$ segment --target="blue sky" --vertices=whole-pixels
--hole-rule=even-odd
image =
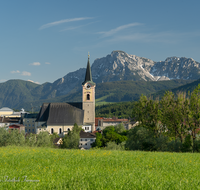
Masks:
[[[0,61],[1,65],[0,76],[0,82],[4,82],[10,79],[15,79],[30,80],[41,84],[45,82],[53,82],[71,72],[87,66],[87,55],[90,51],[91,64],[97,58],[104,57],[109,54],[114,50],[121,50],[130,54],[148,58],[157,61],[164,60],[168,57],[172,56],[185,57],[190,57],[199,62],[200,62],[200,13],[199,9],[200,5],[200,0],[170,0],[166,1],[158,0],[125,0],[121,1],[115,0],[103,0],[99,1],[95,0],[35,0],[33,1],[21,0],[0,1]]]

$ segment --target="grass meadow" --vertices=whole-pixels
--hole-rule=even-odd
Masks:
[[[170,153],[152,152],[130,151],[83,150],[67,150],[48,148],[12,147],[0,147],[0,189],[4,190],[5,189],[11,190],[12,189],[32,189],[39,189],[43,190],[58,189],[113,189],[149,189],[200,189],[200,154],[194,153]]]

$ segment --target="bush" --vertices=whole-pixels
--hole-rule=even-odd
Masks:
[[[121,123],[119,124],[114,127],[116,132],[119,133],[121,133],[125,131],[125,128],[123,124]]]
[[[194,152],[200,152],[200,139],[195,139],[194,144]]]
[[[182,145],[182,152],[191,152],[192,150],[192,145],[191,136],[189,135],[188,134],[185,138],[184,143]]]
[[[77,149],[79,148],[80,134],[80,133],[82,129],[81,127],[80,127],[75,123],[73,128],[72,131],[69,131],[68,134],[65,135],[63,139],[63,144],[62,142],[61,148]]]
[[[126,142],[126,148],[130,150],[142,150],[151,151],[155,150],[155,147],[156,141],[152,132],[152,131],[146,129],[146,128],[138,126],[135,127],[129,131],[128,136],[128,140]]]
[[[49,133],[45,131],[46,132],[40,132],[37,136],[36,146],[41,147],[51,147],[52,145],[51,139]]]
[[[160,135],[162,136],[160,136],[157,138],[156,139],[155,150],[158,151],[168,151],[168,141],[169,141],[168,137],[164,136]]]
[[[25,145],[26,143],[26,145],[31,147],[36,146],[37,140],[36,134],[30,133],[31,134],[27,134],[26,139]]]
[[[121,144],[117,144],[114,142],[108,142],[106,148],[105,146],[105,150],[125,150],[125,142],[119,143]]]
[[[19,132],[19,131],[18,129],[14,129],[12,130],[8,130],[8,135],[6,135],[7,139],[5,141],[7,146],[8,145],[13,145],[20,146],[25,145],[25,136],[24,132]]]
[[[175,140],[171,140],[173,141],[169,142],[167,146],[168,146],[168,151],[173,152],[181,152],[182,148],[182,144],[180,140],[181,139],[177,139]]]
[[[9,135],[7,130],[4,128],[0,128],[0,148],[2,146],[6,146],[8,138]]]

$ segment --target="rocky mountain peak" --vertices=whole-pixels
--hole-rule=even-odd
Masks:
[[[166,58],[165,61],[155,62],[152,60],[134,55],[129,54],[123,51],[116,50],[104,57],[95,59],[94,63],[93,63],[91,68],[93,80],[96,83],[100,83],[112,81],[132,80],[133,81],[143,80],[148,81],[154,81],[176,79],[187,79],[194,80],[199,78],[200,68],[200,64],[191,58],[179,57],[174,56]],[[70,92],[75,88],[80,88],[85,76],[85,67],[78,70],[70,73],[54,82],[50,90],[56,90],[56,96],[64,95]]]
[[[179,61],[181,59],[178,57],[172,56],[174,57],[170,57],[166,58],[165,62]]]

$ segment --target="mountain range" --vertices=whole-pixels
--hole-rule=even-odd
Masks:
[[[184,85],[200,78],[200,63],[190,58],[180,57],[182,58],[174,57],[169,57],[162,61],[156,62],[149,59],[128,54],[122,51],[114,51],[105,57],[96,59],[92,65],[91,68],[93,80],[97,85],[96,96],[97,100],[113,102],[114,98],[116,99],[116,94],[122,94],[118,99],[120,101],[125,101],[137,94],[133,100],[142,93],[147,93],[148,85],[152,86],[153,83],[156,88],[152,88],[148,93],[153,93],[162,90],[178,87]],[[26,81],[18,80],[10,80],[0,84],[0,107],[8,107],[18,109],[23,107],[30,110],[31,107],[35,107],[40,105],[44,102],[61,101],[81,101],[81,85],[84,80],[85,74],[85,68],[81,68],[76,71],[70,73],[52,83],[45,83],[40,85]],[[176,82],[169,82],[176,80]],[[143,86],[143,91],[141,90]]]

